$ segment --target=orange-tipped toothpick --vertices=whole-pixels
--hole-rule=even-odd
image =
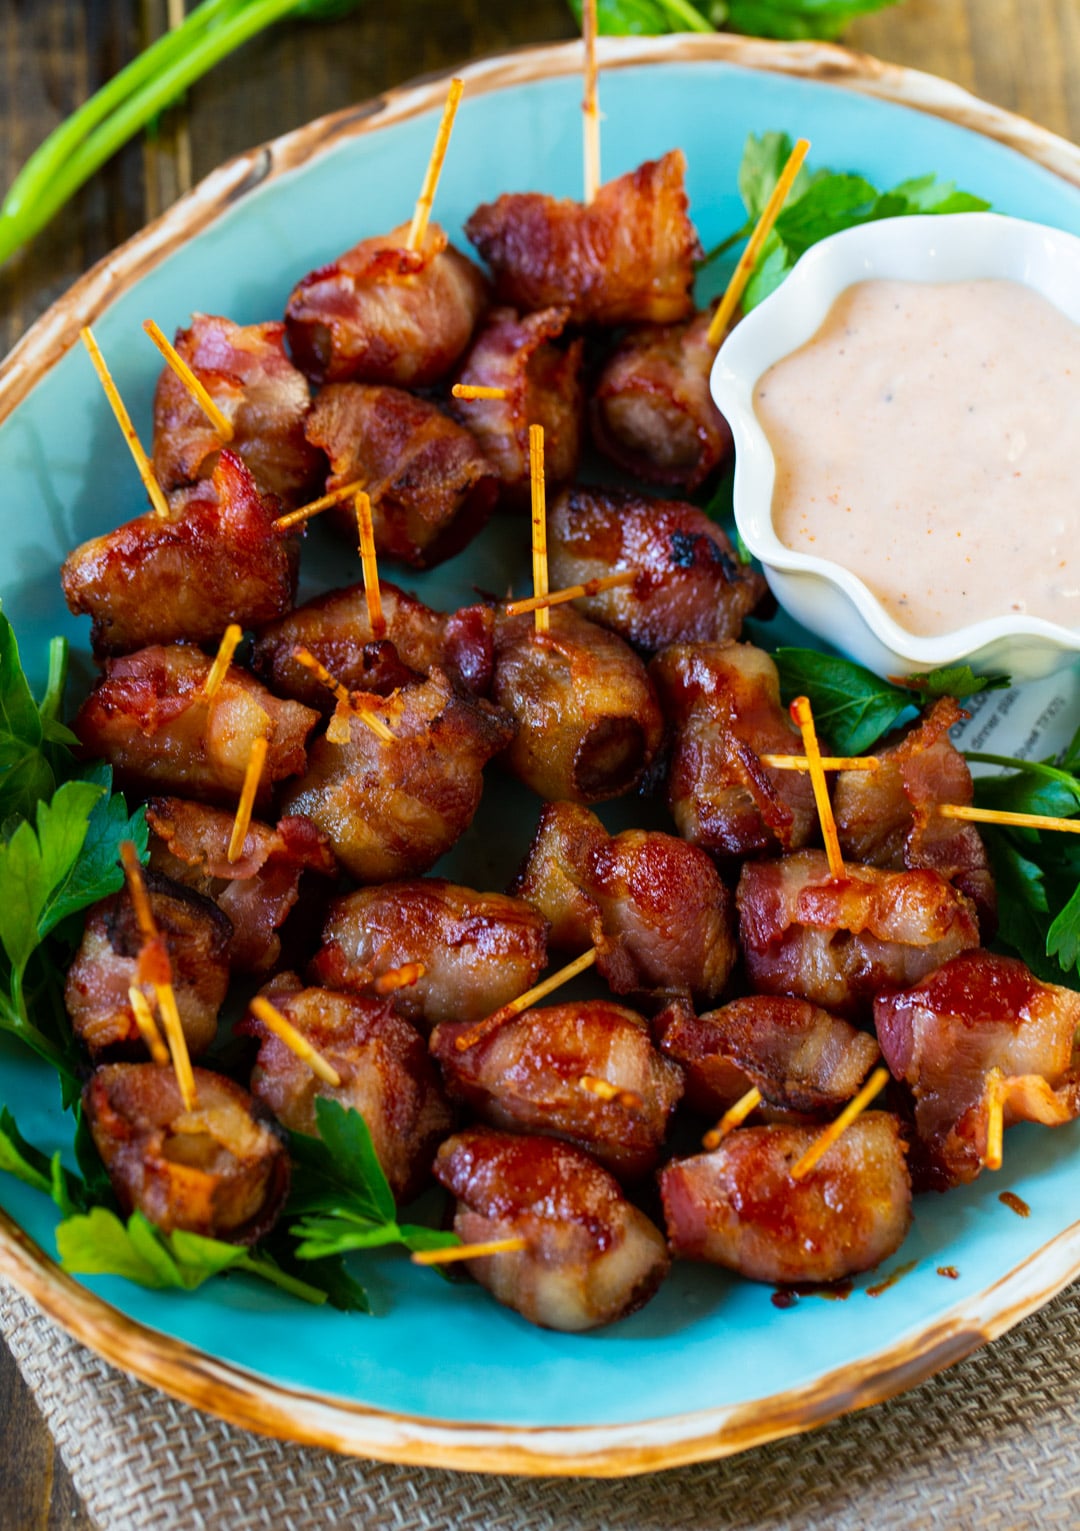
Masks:
[[[812,1170],[824,1155],[881,1091],[889,1079],[889,1070],[880,1066],[871,1075],[868,1081],[842,1112],[815,1140],[790,1170],[791,1179],[798,1181],[804,1179]]]
[[[372,636],[376,641],[385,635],[387,624],[383,613],[373,529],[370,495],[360,490],[355,497],[359,542],[362,565],[362,574]]]
[[[354,699],[347,687],[333,676],[309,650],[301,646],[295,646],[292,651],[292,657],[315,675],[335,697],[340,707],[346,709],[350,716],[359,717],[377,737],[390,742],[395,737],[382,718],[364,708],[357,708],[354,704]],[[342,738],[330,742],[344,742]]]
[[[636,1092],[619,1087],[604,1079],[589,1075],[582,1075],[577,1082],[579,1088],[606,1103],[615,1102],[629,1110],[642,1111],[644,1103],[641,1096]]]
[[[255,996],[250,1003],[250,1011],[300,1059],[307,1064],[315,1075],[333,1088],[339,1088],[342,1082],[340,1074],[311,1044],[271,1002],[263,996]]]
[[[993,1172],[1001,1169],[1003,1155],[1003,1112],[1004,1100],[1002,1088],[1003,1077],[1002,1070],[996,1066],[988,1071],[986,1085],[988,1096],[988,1108],[985,1152],[982,1159],[983,1166]]]
[[[632,584],[638,577],[638,571],[630,569],[603,576],[599,576],[587,582],[552,592],[508,603],[505,609],[508,617],[545,609],[577,599],[592,596],[612,588]]]
[[[1044,830],[1080,833],[1080,819],[1072,819],[1004,810],[986,809],[968,805],[938,804],[936,810],[939,815],[958,820],[991,823]]]
[[[509,396],[509,390],[503,387],[463,384],[459,383],[452,386],[451,393],[454,398],[465,401],[488,400],[506,400]]]
[[[800,139],[794,147],[769,198],[710,323],[707,338],[711,347],[718,347],[726,332],[752,273],[761,250],[779,214],[810,148],[809,140]]]
[[[214,661],[202,688],[203,701],[212,701],[224,679],[243,634],[239,625],[234,623],[227,627]]]
[[[234,427],[215,402],[202,382],[152,319],[146,319],[143,324],[144,331],[153,342],[174,374],[203,411],[223,443],[231,441],[234,435]]]
[[[170,513],[165,494],[157,480],[150,461],[141,443],[91,330],[89,326],[84,326],[80,334],[119,425],[155,511],[159,517],[167,518]]]
[[[529,430],[532,545],[533,597],[538,600],[548,596],[548,563],[546,533],[546,496],[544,472],[544,431],[541,425],[531,425]],[[535,631],[546,632],[550,626],[547,605],[538,605],[535,609]]]
[[[763,1098],[760,1091],[755,1086],[748,1091],[728,1109],[715,1127],[705,1134],[702,1140],[702,1146],[707,1150],[714,1150],[726,1136],[743,1122],[762,1102]]]
[[[427,970],[424,963],[418,961],[403,964],[380,975],[372,981],[372,989],[381,998],[402,988],[414,986],[424,975]]]
[[[598,70],[596,56],[597,18],[597,0],[584,0],[582,11],[582,34],[584,54],[583,128],[584,178],[584,200],[587,205],[594,200],[601,183],[600,156],[600,118],[598,98]]]
[[[488,1034],[516,1015],[529,1008],[594,964],[598,955],[595,946],[554,974],[479,1022],[456,1038],[455,1046],[458,1051],[466,1051]]]
[[[344,485],[301,507],[296,510],[277,518],[274,523],[275,529],[279,531],[286,531],[332,507],[352,498],[365,487],[362,481],[358,480]]]
[[[128,991],[129,1002],[140,1033],[154,1063],[160,1066],[168,1067],[170,1060],[169,1053],[159,1031],[149,1004],[143,992],[139,987],[132,985]]]
[[[227,851],[227,860],[231,864],[240,859],[250,824],[255,801],[266,760],[269,740],[264,736],[253,741],[245,773],[243,785]]]
[[[171,980],[171,966],[167,950],[157,928],[134,841],[123,841],[120,846],[120,855],[143,946],[139,962],[140,982],[148,979],[152,984],[184,1109],[190,1111],[196,1104],[196,1088],[186,1041]],[[138,1026],[139,1015],[136,1009],[135,1016]]]
[[[806,696],[799,696],[790,705],[790,715],[801,731],[809,774],[810,773],[831,876],[836,879],[843,875],[844,867],[827,785],[810,702]]]
[[[406,246],[409,251],[415,252],[421,249],[426,233],[440,176],[445,158],[456,114],[464,90],[463,80],[455,78],[451,82],[439,127],[427,168],[420,195],[417,200]]]
[[[502,1253],[520,1251],[527,1247],[527,1240],[521,1236],[512,1236],[506,1238],[477,1243],[452,1246],[414,1252],[411,1257],[412,1263],[423,1266],[437,1266]]]
[[[821,767],[827,771],[852,771],[873,772],[880,768],[880,762],[877,756],[855,757],[831,757],[821,756]],[[786,769],[802,772],[810,771],[808,757],[799,755],[764,754],[759,757],[762,764],[775,769]]]

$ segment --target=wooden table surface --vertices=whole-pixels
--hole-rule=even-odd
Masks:
[[[320,24],[283,24],[262,35],[196,86],[163,123],[156,141],[133,143],[93,180],[33,246],[0,270],[0,354],[84,270],[227,156],[320,114],[365,98],[418,74],[508,47],[571,36],[574,30],[564,0],[456,0],[368,0],[349,20]],[[885,59],[945,76],[981,96],[1080,142],[1080,4],[1075,0],[910,0],[855,24],[846,42]],[[41,138],[167,24],[167,0],[0,0],[0,185],[5,186]],[[13,1362],[0,1345],[0,1531],[66,1526],[79,1531],[91,1525]]]

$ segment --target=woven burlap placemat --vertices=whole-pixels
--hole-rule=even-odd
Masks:
[[[121,1374],[67,1336],[14,1291],[0,1283],[0,1327],[42,1409],[77,1488],[103,1531],[271,1528],[286,1531],[345,1526],[375,1531],[668,1531],[689,1526],[698,1531],[774,1531],[951,1528],[991,1531],[1080,1525],[1080,1287],[1066,1292],[995,1344],[902,1397],[805,1435],[715,1463],[620,1482],[501,1478],[367,1463],[256,1437],[169,1398]]]

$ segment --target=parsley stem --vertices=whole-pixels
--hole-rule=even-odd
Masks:
[[[236,1263],[234,1269],[246,1271],[278,1287],[284,1291],[314,1305],[324,1305],[327,1300],[327,1293],[323,1290],[307,1283],[287,1273],[270,1258],[262,1258],[245,1257]]]
[[[686,31],[697,32],[714,33],[716,29],[688,0],[659,0],[661,7],[670,18],[684,26]],[[673,30],[680,30],[679,25]]]
[[[965,757],[968,761],[997,765],[1017,771],[1041,776],[1045,779],[1054,781],[1069,789],[1080,804],[1080,779],[1065,770],[1039,762],[975,751],[964,751]]]

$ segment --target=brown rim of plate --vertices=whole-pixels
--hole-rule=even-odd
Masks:
[[[183,1401],[262,1434],[383,1461],[505,1474],[619,1477],[715,1459],[816,1427],[849,1412],[890,1398],[958,1361],[1041,1307],[1080,1273],[1080,1222],[1074,1223],[990,1287],[957,1305],[923,1332],[792,1390],[747,1404],[625,1424],[542,1428],[442,1421],[384,1411],[275,1384],[130,1319],[68,1276],[0,1208],[0,1274],[81,1343],[121,1369]],[[78,333],[138,279],[260,184],[310,162],[340,143],[441,106],[451,72],[460,75],[473,95],[580,71],[581,44],[571,42],[513,51],[403,86],[375,99],[324,117],[227,161],[157,219],[93,267],[35,323],[0,366],[0,423],[78,339]],[[600,65],[606,70],[652,63],[715,61],[832,84],[946,119],[1008,146],[1074,185],[1080,186],[1080,149],[1027,120],[984,102],[948,81],[830,45],[774,43],[728,35],[600,39]]]

